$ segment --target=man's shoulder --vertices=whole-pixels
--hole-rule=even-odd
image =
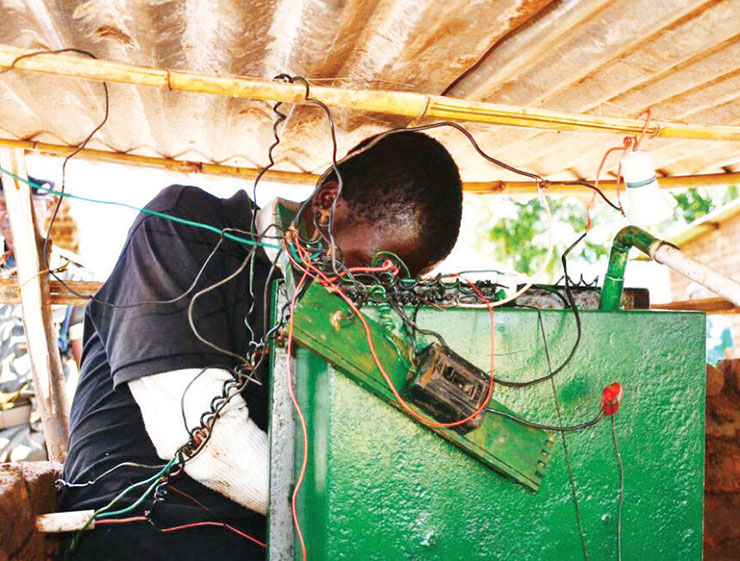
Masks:
[[[145,207],[150,210],[165,211],[178,207],[200,205],[209,205],[216,204],[221,200],[199,187],[186,185],[173,184],[161,190]]]
[[[248,224],[251,213],[251,203],[245,191],[241,190],[228,198],[220,198],[197,186],[174,184],[162,189],[144,208],[161,212],[176,212],[181,215],[198,218],[211,224],[218,223],[242,222]]]

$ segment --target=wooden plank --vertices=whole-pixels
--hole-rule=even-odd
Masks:
[[[46,443],[50,459],[61,462],[66,458],[68,433],[67,404],[61,358],[59,354],[56,334],[52,319],[47,274],[39,274],[43,269],[41,254],[41,237],[36,228],[30,187],[25,183],[4,176],[3,180],[5,199],[10,219],[14,242],[24,325],[31,362],[34,385],[39,404]],[[23,150],[1,149],[0,154],[0,165],[21,177],[26,177]]]
[[[720,297],[713,297],[713,298],[679,301],[663,304],[655,304],[650,307],[653,309],[666,310],[701,311],[710,314],[729,314],[740,313],[740,309],[728,300]]]
[[[78,296],[67,290],[61,282],[54,280],[49,281],[50,299],[50,303],[54,305],[61,305],[84,306],[89,302],[89,298]],[[18,281],[15,279],[0,279],[0,304],[4,305],[8,304],[12,305],[16,305],[21,303]],[[102,282],[92,281],[65,281],[69,288],[78,293],[84,295],[93,295],[102,287]]]

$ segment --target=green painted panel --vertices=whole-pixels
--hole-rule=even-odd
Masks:
[[[558,437],[539,492],[530,491],[486,467],[353,382],[306,349],[298,349],[297,390],[308,420],[310,443],[309,470],[298,502],[310,560],[461,560],[484,559],[528,560],[583,559],[562,447]],[[602,387],[616,380],[624,385],[625,397],[615,422],[625,471],[623,559],[700,560],[702,547],[704,407],[704,314],[583,311],[584,336],[573,363],[555,378],[565,424],[581,422],[597,413]],[[618,472],[607,421],[592,429],[567,436],[590,556],[593,560],[616,559]],[[496,315],[496,375],[513,380],[524,380],[547,373],[536,310],[497,310]],[[490,337],[488,312],[466,310],[420,311],[419,323],[442,331],[452,348],[481,368],[487,368]],[[496,399],[531,420],[557,424],[551,385],[547,383],[524,389],[496,388]],[[575,334],[573,316],[567,311],[542,311],[550,353],[556,364],[569,353]]]
[[[294,338],[339,368],[355,381],[389,403],[400,408],[400,404],[379,371],[370,352],[363,326],[343,301],[317,284],[312,284],[302,297],[295,313]],[[549,458],[553,442],[552,435],[542,430],[526,426],[511,419],[497,415],[487,415],[479,428],[463,432],[451,428],[426,426],[484,463],[534,490],[538,488]],[[382,325],[368,318],[375,348],[381,363],[398,392],[403,392],[411,366],[407,358],[410,349],[401,340],[384,331]],[[508,413],[514,412],[492,399],[491,406]],[[490,315],[486,312],[486,331],[490,337]],[[490,371],[490,354],[482,370]],[[372,316],[377,310],[368,306],[367,315]]]

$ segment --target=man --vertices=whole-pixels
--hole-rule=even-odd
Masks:
[[[21,305],[0,305],[0,462],[15,461],[34,461],[43,460],[47,457],[38,414],[35,409],[30,357],[23,324]],[[82,330],[83,308],[67,306],[53,306],[52,311],[54,323],[58,330],[59,346],[66,374],[77,367],[69,361],[79,362],[82,345]],[[0,278],[8,279],[16,277],[14,242],[4,196],[2,178],[0,178],[0,234],[3,238],[4,248],[0,263]],[[51,268],[57,270],[57,275],[66,280],[77,280],[84,276],[83,270],[74,255],[53,245],[50,258]],[[45,234],[45,226],[55,202],[54,197],[32,188],[32,199],[37,228]],[[48,182],[31,178],[32,182],[41,185]]]
[[[150,468],[126,465],[95,480],[122,462],[162,466],[187,439],[186,427],[194,428],[239,361],[216,351],[213,345],[242,356],[253,339],[262,337],[265,313],[261,299],[272,263],[260,248],[253,265],[227,283],[199,297],[193,308],[193,324],[211,346],[195,337],[188,320],[189,296],[168,304],[133,305],[140,302],[170,300],[186,292],[198,277],[191,295],[239,270],[249,248],[235,242],[225,242],[203,267],[219,238],[210,232],[152,216],[141,215],[136,219],[115,269],[87,311],[81,379],[72,409],[70,447],[63,480],[83,486],[66,486],[62,498],[63,510],[99,509],[128,486],[157,472]],[[263,541],[268,498],[267,379],[263,372],[261,385],[251,384],[223,410],[203,451],[185,465],[185,475],[170,480],[166,497],[156,505],[152,518],[156,527],[143,523],[103,525],[84,535],[75,556],[80,559],[202,559],[265,559],[265,549],[221,527],[192,525],[199,522],[220,521]],[[339,165],[344,185],[338,198],[337,178],[331,173],[313,195],[302,220],[308,236],[315,233],[314,217],[328,214],[336,197],[333,236],[347,266],[368,265],[376,251],[389,250],[402,257],[414,276],[434,265],[451,251],[459,231],[462,195],[459,174],[451,157],[439,143],[423,134],[403,132],[357,146],[356,154]],[[193,187],[172,186],[162,191],[147,207],[221,228],[250,229],[251,203],[243,191],[224,201]],[[255,217],[260,231],[273,220],[266,207]],[[143,514],[153,503],[147,501],[131,514]],[[184,527],[165,533],[160,529]]]

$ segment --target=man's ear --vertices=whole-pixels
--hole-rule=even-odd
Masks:
[[[317,213],[330,210],[334,201],[337,196],[339,187],[335,181],[331,181],[324,184],[313,197],[312,202],[312,210]]]

